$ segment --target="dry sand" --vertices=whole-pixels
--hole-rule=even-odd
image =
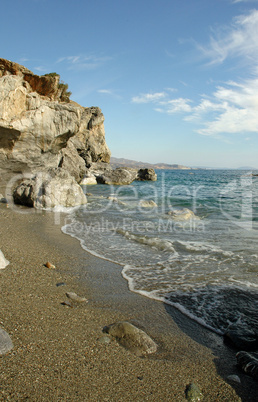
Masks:
[[[192,381],[200,387],[204,401],[255,401],[255,382],[236,369],[233,351],[228,351],[219,337],[201,328],[160,303],[129,292],[126,283],[120,275],[121,267],[99,259],[82,250],[78,241],[62,233],[54,215],[46,212],[36,213],[31,210],[19,209],[20,213],[0,203],[0,248],[10,263],[0,274],[1,293],[0,327],[6,330],[12,338],[14,346],[10,352],[0,358],[0,401],[185,401],[185,388]],[[102,328],[106,325],[123,320],[133,322],[146,331],[158,344],[158,352],[146,358],[137,357],[122,347],[114,340],[107,344],[102,343]],[[82,303],[72,308],[62,305],[69,290],[89,299],[89,303]],[[236,372],[241,378],[242,384],[227,384],[222,377]],[[171,313],[178,322],[197,342],[183,332],[171,317]],[[43,265],[49,260],[57,269],[48,269]],[[65,282],[64,286],[55,286],[60,282]],[[213,347],[214,352],[205,346]],[[62,215],[61,223],[65,222]]]

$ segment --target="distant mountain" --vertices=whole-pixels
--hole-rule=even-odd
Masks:
[[[121,158],[111,157],[110,163],[113,168],[121,167],[142,168],[164,169],[171,169],[169,170],[178,169],[183,169],[188,170],[192,169],[191,167],[187,167],[182,165],[174,164],[168,164],[162,163],[152,164],[145,162],[131,160],[123,158]]]
[[[250,171],[254,170],[257,170],[257,168],[252,167],[248,166],[245,166],[237,168],[239,170],[252,170]]]

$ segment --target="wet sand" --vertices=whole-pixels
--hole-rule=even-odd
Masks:
[[[240,372],[236,366],[235,353],[226,347],[220,337],[202,328],[173,309],[161,303],[130,292],[121,274],[121,266],[97,258],[84,251],[77,240],[62,233],[60,229],[66,217],[46,212],[37,213],[33,210],[19,209],[15,212],[4,204],[0,204],[0,248],[10,263],[0,274],[1,291],[0,300],[0,327],[6,330],[12,338],[14,346],[10,352],[0,358],[0,400],[19,401],[23,400],[36,401],[184,401],[186,385],[196,383],[202,391],[204,401],[256,401],[257,384],[250,378]],[[113,340],[109,344],[103,343],[103,326],[122,320],[130,321],[147,332],[158,345],[158,352],[146,358],[137,357]],[[62,304],[67,298],[65,294],[70,291],[86,298],[90,301],[69,307]],[[224,380],[229,374],[238,374],[243,384],[228,383]],[[49,260],[57,269],[48,269],[43,265]],[[65,282],[64,286],[55,286],[61,282]]]

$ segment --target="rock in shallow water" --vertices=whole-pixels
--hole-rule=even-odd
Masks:
[[[8,352],[13,348],[13,344],[10,337],[7,332],[0,328],[0,355],[6,354]]]
[[[245,351],[241,351],[236,354],[237,361],[238,363],[245,372],[250,375],[255,379],[258,380],[258,353],[249,353]]]
[[[157,206],[158,205],[154,202],[156,201],[150,200],[141,200],[140,202],[140,206],[146,208],[156,208]]]
[[[188,220],[193,218],[197,218],[193,212],[187,208],[182,208],[184,209],[175,209],[171,211],[168,212],[168,215],[173,219],[179,221],[183,221]]]
[[[155,353],[157,350],[157,345],[145,332],[128,322],[119,322],[110,325],[103,328],[103,332],[105,332],[114,337],[120,344],[131,352],[138,356],[144,356],[148,354]]]
[[[253,331],[244,329],[235,325],[231,325],[226,331],[224,335],[224,340],[225,342],[230,344],[239,350],[252,351],[253,351],[257,350],[258,346],[258,335]]]

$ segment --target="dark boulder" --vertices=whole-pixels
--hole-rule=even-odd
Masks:
[[[115,185],[128,185],[130,184],[136,179],[137,175],[137,169],[129,168],[118,168],[114,170],[108,170],[96,177],[98,183],[102,184]]]
[[[258,380],[258,353],[249,353],[245,351],[241,351],[236,354],[237,361],[239,365],[247,374],[251,375],[254,379]]]
[[[136,180],[143,181],[156,181],[157,179],[157,174],[156,174],[154,169],[150,168],[146,168],[144,169],[139,169],[138,172]]]

